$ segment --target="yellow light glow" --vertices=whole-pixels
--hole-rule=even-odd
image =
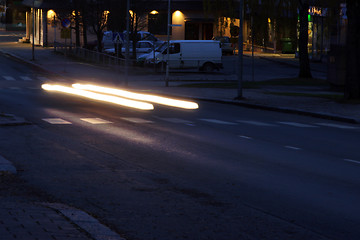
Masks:
[[[178,17],[182,16],[182,12],[178,10],[177,10],[173,13],[174,15],[174,17]]]
[[[55,15],[56,17],[56,13],[52,10],[48,10],[47,14],[47,18],[49,19],[53,19],[54,17]]]
[[[268,23],[271,23],[271,19],[269,17],[268,19]]]
[[[71,94],[80,96],[92,99],[97,100],[108,102],[124,106],[143,110],[152,110],[154,109],[152,104],[121,98],[119,97],[106,95],[87,91],[59,85],[43,84],[42,87],[44,90],[51,91],[56,91]]]
[[[134,14],[135,13],[131,10],[129,10],[129,13],[132,18]]]
[[[158,13],[158,11],[154,10],[149,13],[153,15],[159,14]]]
[[[110,88],[97,86],[88,84],[72,84],[73,88],[84,90],[88,90],[98,92],[109,94],[142,101],[146,101],[164,105],[181,108],[188,109],[198,109],[199,107],[197,103],[188,101],[173,99],[170,98],[153,95],[136,93],[119,89]]]

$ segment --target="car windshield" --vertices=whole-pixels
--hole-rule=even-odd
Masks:
[[[167,47],[167,42],[163,42],[162,44],[158,46],[155,50],[157,52],[163,52]]]

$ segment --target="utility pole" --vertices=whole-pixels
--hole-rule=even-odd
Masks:
[[[169,85],[169,54],[170,42],[170,33],[171,21],[170,23],[171,15],[171,0],[168,0],[168,15],[167,32],[167,55],[166,68],[165,85],[167,88]],[[154,63],[155,65],[155,62]]]
[[[36,60],[35,59],[35,54],[34,47],[35,41],[34,43],[35,39],[35,0],[33,0],[32,12],[33,14],[32,13],[33,21],[33,27],[32,42],[32,61]]]
[[[130,8],[130,0],[127,0],[127,10],[126,17],[127,15],[126,24],[126,41],[125,64],[125,82],[125,86],[129,85],[128,84],[128,77],[129,59],[129,41],[130,19],[130,12],[129,14]],[[119,49],[118,50],[119,52]]]
[[[244,0],[240,0],[239,7],[239,28],[238,47],[238,86],[237,97],[234,99],[242,99],[243,97],[242,91],[243,73],[243,18],[244,4]]]

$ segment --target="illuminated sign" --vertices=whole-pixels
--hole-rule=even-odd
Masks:
[[[327,8],[323,8],[312,6],[310,6],[309,10],[309,14],[313,16],[326,16],[327,14]]]

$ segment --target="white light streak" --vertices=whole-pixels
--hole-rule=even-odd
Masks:
[[[110,94],[123,97],[133,99],[150,102],[164,105],[181,108],[188,109],[198,109],[198,104],[194,102],[187,101],[174,99],[153,95],[136,93],[124,90],[105,87],[98,86],[89,84],[72,84],[73,88],[84,90],[88,90],[98,92],[109,94]]]
[[[124,106],[143,110],[152,110],[154,109],[152,104],[121,98],[119,97],[106,95],[92,92],[73,88],[60,85],[43,84],[42,87],[44,90],[51,91],[56,91],[71,94],[88,98],[101,101],[108,102]]]

